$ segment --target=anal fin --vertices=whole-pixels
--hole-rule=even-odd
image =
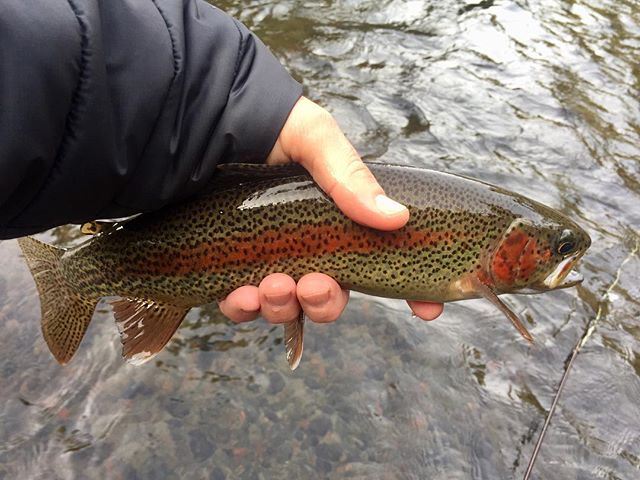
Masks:
[[[495,305],[505,315],[524,338],[533,344],[534,339],[517,315],[504,303],[499,298],[493,290],[478,279],[473,279],[473,285],[478,293]]]
[[[285,332],[284,335],[285,340],[286,356],[290,369],[295,370],[298,366],[302,357],[304,340],[304,314],[302,311],[297,319],[284,325]]]
[[[134,365],[141,365],[149,360],[162,350],[172,337],[190,308],[181,307],[142,299],[122,299],[111,302],[121,339],[123,349],[122,354],[127,361]]]

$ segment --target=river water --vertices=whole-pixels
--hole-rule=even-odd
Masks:
[[[538,459],[533,479],[640,479],[640,256],[634,253],[640,242],[640,8],[637,0],[481,0],[352,0],[315,2],[251,0],[216,3],[251,27],[305,86],[305,94],[330,109],[365,158],[435,168],[477,177],[525,194],[565,211],[589,231],[594,243],[579,269],[586,279],[579,288],[537,296],[505,297],[526,320],[537,342],[530,347],[499,312],[480,299],[448,305],[442,318],[427,324],[411,317],[404,303],[354,294],[344,316],[334,325],[308,326],[304,359],[296,373],[290,373],[284,359],[281,330],[260,322],[236,326],[226,323],[214,306],[192,311],[168,348],[151,363],[138,368],[123,364],[109,306],[102,304],[73,363],[59,367],[48,353],[39,331],[39,305],[33,283],[14,241],[0,242],[0,478],[110,478],[238,478],[521,479],[571,350],[600,311],[599,322],[576,361]],[[76,242],[77,227],[60,227],[43,237],[62,246]]]

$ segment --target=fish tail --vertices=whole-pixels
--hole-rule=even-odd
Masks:
[[[61,266],[61,258],[65,250],[41,242],[31,237],[22,237],[18,241],[35,282],[40,297],[41,309],[41,326],[43,335],[49,349],[53,355],[60,364],[67,364],[76,351],[84,335],[91,320],[98,298],[89,298],[77,292],[70,287],[64,276]]]

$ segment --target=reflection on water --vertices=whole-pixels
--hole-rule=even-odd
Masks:
[[[192,311],[168,348],[151,364],[136,368],[121,363],[116,330],[107,303],[101,304],[75,361],[63,368],[53,363],[39,333],[39,308],[32,282],[14,241],[0,242],[3,269],[0,275],[0,420],[0,478],[126,478],[335,478],[510,478],[522,476],[568,354],[597,310],[620,265],[640,239],[640,66],[640,7],[635,0],[515,1],[405,0],[322,2],[225,1],[216,3],[254,29],[305,86],[307,94],[330,109],[363,155],[372,159],[444,169],[486,179],[564,210],[588,228],[594,242],[581,268],[586,281],[577,289],[509,299],[537,339],[532,347],[519,340],[502,316],[480,300],[449,306],[444,317],[429,325],[412,319],[402,303],[355,295],[346,313],[337,325],[308,327],[304,361],[295,373],[289,373],[283,353],[281,330],[262,323],[234,326],[227,323],[214,306]],[[617,286],[610,292],[603,320],[577,360],[535,469],[537,478],[637,478],[640,467],[640,325],[640,260],[636,255],[622,267]],[[83,241],[77,227],[59,227],[44,237],[60,246]]]

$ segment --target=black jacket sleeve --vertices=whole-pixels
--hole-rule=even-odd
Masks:
[[[0,238],[9,238],[32,233],[65,223],[78,223],[98,218],[119,217],[156,209],[165,204],[196,194],[210,181],[219,162],[261,162],[267,157],[290,111],[301,94],[301,86],[291,78],[263,44],[241,24],[203,0],[1,0],[0,5]]]

